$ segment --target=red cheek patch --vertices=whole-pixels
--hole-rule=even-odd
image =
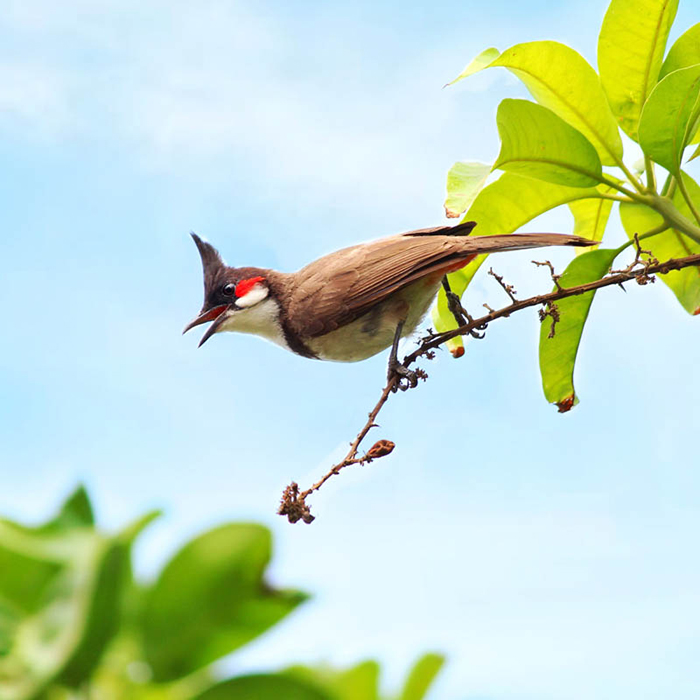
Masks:
[[[255,277],[242,280],[236,285],[235,292],[235,296],[239,298],[246,296],[255,285],[260,282],[264,282],[264,278],[260,276]]]

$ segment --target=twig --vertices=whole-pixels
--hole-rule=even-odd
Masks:
[[[459,328],[437,334],[428,341],[424,342],[403,361],[406,366],[414,361],[427,350],[432,349],[452,338],[467,333],[471,327],[486,325],[497,319],[510,316],[514,312],[530,307],[544,304],[573,296],[579,295],[612,285],[618,285],[624,282],[635,280],[641,275],[650,274],[662,274],[692,266],[700,266],[700,254],[694,255],[649,265],[644,271],[627,270],[608,275],[598,280],[571,288],[565,288],[546,294],[536,296],[521,300],[474,320],[473,322]]]
[[[554,268],[552,264],[549,260],[542,262],[534,261],[533,259],[532,263],[538,267],[545,266],[549,268],[552,281],[553,281],[557,290],[561,290],[562,288],[559,281],[562,274],[556,274]]]
[[[502,276],[495,273],[493,268],[489,268],[488,274],[494,277],[499,284],[504,290],[508,295],[513,303],[514,305],[517,300],[515,296],[516,292],[513,285],[505,283]]]
[[[612,270],[610,274],[628,273],[638,268],[636,274],[635,278],[638,284],[642,285],[656,281],[649,271],[651,266],[660,264],[658,260],[650,250],[641,249],[639,234],[635,232],[634,237],[634,241],[636,253],[634,260],[623,270]],[[646,260],[642,259],[642,254],[647,256]],[[624,290],[621,282],[620,287]]]
[[[559,306],[555,303],[550,301],[546,303],[545,307],[539,310],[539,316],[540,322],[544,322],[545,318],[551,317],[552,322],[548,337],[550,339],[555,337],[556,330],[556,326],[560,319]]]
[[[612,272],[599,280],[570,288],[558,287],[556,291],[518,301],[514,298],[512,286],[505,284],[499,276],[490,271],[511,297],[512,304],[497,310],[490,310],[487,315],[472,320],[456,329],[441,333],[432,333],[422,340],[418,348],[404,359],[403,364],[406,368],[420,357],[428,355],[436,348],[454,337],[467,334],[474,330],[483,328],[495,320],[509,316],[516,311],[535,306],[544,305],[546,310],[542,312],[553,317],[553,327],[556,322],[554,314],[558,315],[554,301],[595,291],[602,288],[633,280],[645,285],[652,274],[663,274],[693,266],[700,266],[700,254],[659,262],[655,260],[641,261],[640,255],[649,253],[640,248],[637,238],[637,258],[634,264],[624,270]],[[311,494],[319,489],[330,478],[346,467],[355,464],[365,464],[376,458],[384,456],[393,450],[394,444],[389,441],[379,440],[363,457],[358,457],[357,453],[361,443],[371,429],[376,426],[376,418],[387,401],[398,378],[394,374],[387,382],[376,405],[369,414],[367,421],[350,446],[348,453],[341,462],[333,466],[327,474],[305,491],[300,492],[297,484],[293,481],[285,490],[278,513],[285,516],[293,523],[299,520],[309,523],[314,519],[305,500]],[[642,268],[636,267],[641,262]]]

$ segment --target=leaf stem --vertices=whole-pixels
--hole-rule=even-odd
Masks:
[[[625,203],[629,203],[633,201],[633,200],[626,196],[624,197],[616,195],[613,195],[605,193],[599,193],[592,198],[598,198],[603,199]]]
[[[637,193],[627,189],[614,180],[603,175],[600,179],[601,182],[612,188],[617,190],[629,198],[642,203],[647,203],[647,199],[642,190]],[[635,182],[639,183],[635,179]]]
[[[669,175],[670,179],[668,185],[667,192],[664,193],[667,197],[672,198],[677,188],[677,181],[675,177]]]
[[[667,225],[686,235],[698,243],[700,243],[700,229],[679,212],[670,198],[652,194],[651,200],[647,202],[648,205],[662,215]],[[682,192],[684,188],[680,179],[678,179],[678,184]],[[698,216],[695,210],[694,215]]]
[[[678,184],[678,187],[690,210],[697,222],[700,224],[700,213],[694,203],[689,194],[684,181],[682,174],[679,173],[679,177],[675,178]]]
[[[623,172],[628,180],[640,194],[644,194],[645,190],[643,185],[638,178],[636,178],[630,170],[626,166],[621,158],[616,158],[617,165]]]
[[[654,166],[653,162],[649,156],[645,155],[645,163],[647,179],[647,190],[651,192],[656,192],[656,180],[654,170]]]
[[[659,234],[669,229],[669,226],[665,223],[638,235],[638,240],[642,240]],[[619,246],[616,251],[615,258],[628,247],[635,243],[634,237]]]

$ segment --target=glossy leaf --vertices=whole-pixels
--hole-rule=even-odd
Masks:
[[[680,167],[684,149],[697,129],[700,118],[700,65],[695,65],[671,73],[658,83],[651,93],[643,109],[639,125],[639,141],[645,153],[658,163],[671,172],[677,173]]]
[[[660,80],[672,72],[684,68],[700,63],[700,23],[694,25],[678,38],[669,51],[662,65],[659,76]]]
[[[576,358],[583,330],[595,293],[589,293],[556,301],[560,320],[556,323],[554,337],[549,337],[553,321],[551,317],[546,317],[540,327],[539,357],[540,369],[545,397],[549,402],[557,405],[561,413],[567,411],[578,402],[574,389],[573,376]],[[600,249],[576,257],[569,265],[560,278],[560,286],[565,287],[573,287],[600,279],[607,273],[618,250]]]
[[[491,166],[480,163],[470,162],[456,162],[448,172],[447,179],[447,195],[444,205],[446,216],[450,218],[457,218],[467,210],[483,186],[491,170]]]
[[[689,28],[685,33],[680,36],[671,48],[662,66],[659,78],[663,78],[671,72],[694,65],[700,64],[700,22]],[[690,143],[695,144],[700,143],[700,128],[698,128],[690,139]],[[700,146],[689,159],[692,160],[700,153]]]
[[[476,56],[463,70],[455,79],[445,85],[445,87],[452,85],[467,77],[488,67],[499,55],[498,49],[492,47],[486,49]]]
[[[152,588],[147,593],[142,624],[146,657],[157,681],[170,680],[184,676],[216,660],[252,640],[284,617],[307,597],[298,591],[281,591],[269,587],[262,578],[271,555],[271,536],[267,529],[258,525],[233,523],[211,530],[188,543],[167,565]]]
[[[398,700],[423,700],[435,678],[443,666],[445,659],[442,655],[432,653],[428,653],[419,659],[410,672]]]
[[[465,220],[475,220],[479,222],[471,235],[490,235],[500,233],[511,233],[541,214],[563,204],[577,200],[596,196],[599,192],[594,188],[565,187],[506,172],[496,181],[486,186],[479,194],[465,216]],[[460,270],[449,275],[450,284],[453,291],[461,297],[487,256],[481,255]],[[437,331],[442,332],[456,328],[457,324],[448,309],[445,295],[441,289],[433,313],[433,322]],[[456,344],[450,348],[461,347]]]
[[[502,144],[500,152],[494,167],[557,184],[576,187],[596,187],[602,176],[601,162],[593,146],[583,135],[547,108],[525,100],[505,99],[499,105],[497,116],[498,129]]]
[[[602,241],[612,207],[613,200],[601,198],[577,200],[568,204],[574,218],[574,234],[593,241]],[[615,193],[615,189],[607,185],[599,185],[598,191],[605,194]],[[574,252],[579,255],[589,252],[592,248],[576,247]]]
[[[623,156],[623,147],[618,128],[596,72],[580,54],[570,47],[555,41],[537,41],[515,45],[506,51],[490,65],[507,67],[524,83],[533,96],[541,105],[550,109],[585,136],[595,147],[603,164],[613,165]]]
[[[700,314],[700,268],[690,267],[677,271],[673,271],[665,275],[660,275],[656,277],[669,287],[687,312],[694,315]],[[654,256],[661,261],[700,253],[700,245],[678,231],[670,230],[642,241],[642,247],[651,251]],[[626,203],[620,205],[621,220],[628,237],[632,238],[635,234],[650,230],[662,224],[663,220],[659,214],[645,205]],[[700,202],[700,187],[694,180],[684,173],[683,178],[689,193],[695,202]],[[677,189],[672,200],[680,212],[688,218],[692,215]]]
[[[284,700],[337,700],[336,696],[328,693],[315,685],[284,674],[258,674],[235,678],[218,683],[192,698],[192,700],[271,700],[275,699]]]
[[[624,132],[636,141],[638,137],[638,127],[642,108],[658,79],[668,35],[676,13],[678,0],[612,0],[605,15],[598,41],[598,65],[602,83],[614,114]]]

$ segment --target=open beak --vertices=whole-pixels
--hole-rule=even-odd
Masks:
[[[224,313],[231,305],[219,305],[201,314],[186,326],[183,331],[183,335],[193,328],[197,326],[208,322],[213,321],[212,325],[209,327],[199,343],[199,347],[214,334],[225,317]]]

